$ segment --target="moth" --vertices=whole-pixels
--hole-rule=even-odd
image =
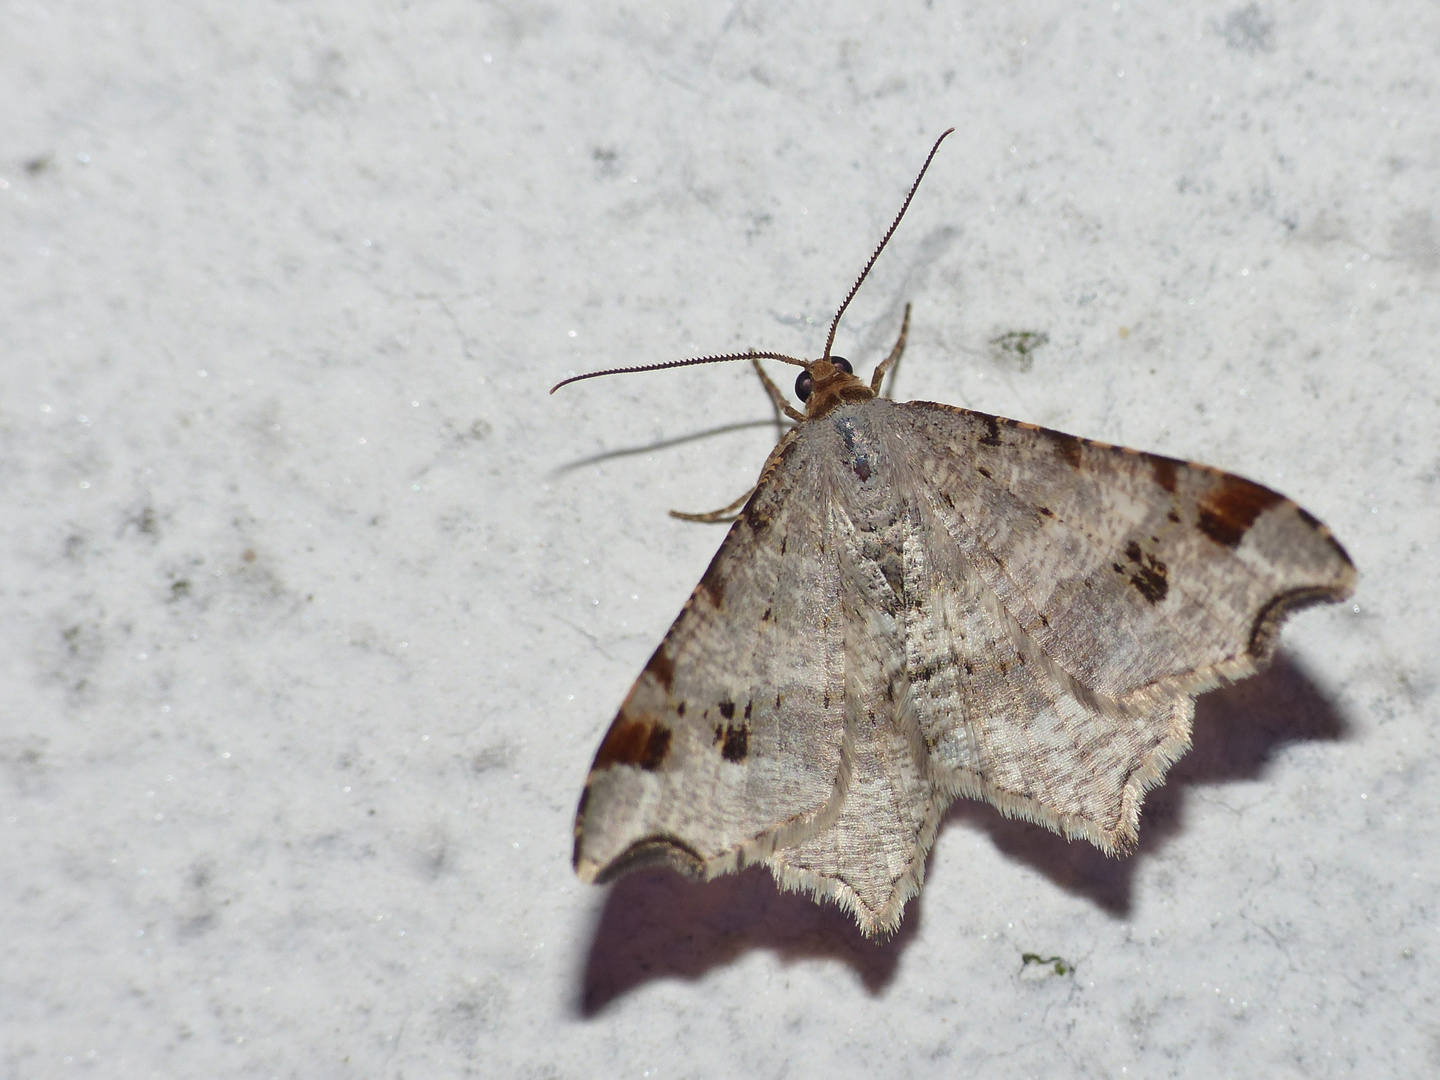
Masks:
[[[1271,659],[1282,620],[1301,608],[1350,596],[1357,571],[1329,530],[1293,501],[1259,484],[1210,467],[1099,442],[948,405],[883,398],[881,381],[904,347],[905,330],[867,385],[831,350],[840,317],[895,230],[948,130],[936,141],[896,217],[832,321],[823,355],[810,361],[772,353],[727,354],[622,371],[750,358],[795,364],[803,413],[789,405],[762,371],[761,379],[795,426],[780,439],[707,571],[624,700],[594,758],[575,816],[574,867],[584,881],[605,882],[639,866],[661,863],[700,880],[764,863],[782,886],[840,903],[871,937],[892,933],[919,887],[942,812],[955,797],[974,798],[1117,856],[1134,848],[1143,797],[1188,748],[1196,694],[1258,672]]]

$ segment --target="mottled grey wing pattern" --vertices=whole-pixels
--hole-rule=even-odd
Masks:
[[[692,875],[711,877],[763,859],[778,845],[792,844],[835,818],[842,798],[841,749],[846,691],[839,567],[812,494],[820,481],[793,434],[776,449],[757,489],[686,605],[626,698],[597,752],[576,819],[575,866],[583,880],[605,880],[644,862],[665,861]]]
[[[1114,852],[1135,844],[1142,796],[1188,746],[1194,693],[1251,673],[1268,660],[1282,616],[1310,602],[1341,599],[1353,589],[1354,567],[1326,529],[1288,499],[1232,474],[942,405],[876,401],[863,406],[894,457],[909,463],[924,530],[906,577],[913,603],[906,635],[912,692],[940,790],[985,798],[1002,809]]]
[[[1112,852],[1134,844],[1142,796],[1188,745],[1194,693],[1263,665],[1283,614],[1310,601],[1340,599],[1353,587],[1354,568],[1323,526],[1282,496],[1229,474],[945,406],[874,399],[843,404],[809,419],[779,445],[752,497],[690,601],[626,699],[595,760],[577,821],[576,865],[583,878],[602,878],[657,857],[703,877],[764,860],[782,884],[830,897],[852,911],[866,934],[892,931],[919,885],[940,814],[954,795],[972,796]]]
[[[1194,702],[1184,694],[1122,705],[1090,690],[1060,667],[1017,622],[974,561],[950,533],[922,487],[917,529],[906,553],[906,672],[912,707],[929,749],[934,784],[946,803],[953,794],[984,798],[1008,814],[1039,822],[1070,837],[1082,837],[1111,853],[1134,844],[1143,792],[1162,778],[1164,769],[1187,748]]]
[[[1143,792],[1187,746],[1193,701],[1177,691],[1160,699],[1123,703],[1107,699],[1078,682],[1040,648],[1003,603],[976,559],[984,551],[965,547],[950,531],[955,499],[940,486],[950,462],[935,461],[909,428],[907,406],[875,400],[843,407],[802,427],[803,450],[817,459],[822,486],[810,495],[827,508],[840,565],[840,612],[845,631],[847,793],[838,817],[830,826],[767,860],[783,884],[831,897],[852,911],[867,934],[888,931],[898,925],[905,902],[918,891],[940,813],[956,793],[985,798],[1003,810],[1114,850],[1133,843]]]
[[[776,850],[767,862],[781,884],[832,898],[852,913],[867,934],[895,929],[904,905],[923,880],[924,861],[944,805],[933,785],[928,751],[913,713],[906,707],[906,626],[895,573],[910,525],[907,515],[887,498],[858,501],[854,475],[834,469],[844,446],[827,444],[828,430],[813,424],[808,432],[818,454],[832,466],[828,478],[834,486],[825,499],[840,570],[840,602],[837,612],[842,625],[845,686],[843,764],[847,781],[844,800],[833,823],[793,846]],[[887,467],[874,458],[872,480],[883,482]]]
[[[1290,500],[1269,489],[1213,468],[1095,442],[1030,425],[934,403],[875,401],[873,406],[893,416],[901,446],[927,463],[925,490],[936,516],[1022,628],[1048,656],[1089,690],[1115,700],[1137,702],[1196,692],[1251,673],[1269,657],[1283,615],[1307,604],[1340,599],[1352,590],[1356,574],[1348,558],[1325,527]]]

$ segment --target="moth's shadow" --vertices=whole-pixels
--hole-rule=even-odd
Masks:
[[[625,876],[612,887],[592,938],[576,1010],[584,1017],[595,1016],[611,1002],[649,980],[668,978],[695,979],[756,949],[767,949],[786,959],[837,958],[852,969],[871,993],[879,993],[893,978],[901,953],[918,930],[921,914],[919,897],[908,904],[901,930],[880,944],[863,937],[851,916],[831,903],[816,904],[807,895],[780,891],[769,872],[757,866],[739,874],[699,884],[665,869],[647,869]]]
[[[987,804],[961,799],[949,811],[946,822],[960,820],[986,833],[1003,854],[1033,866],[1063,888],[1085,897],[1115,916],[1126,916],[1131,909],[1133,877],[1140,858],[1158,850],[1183,829],[1186,787],[1259,778],[1276,749],[1300,741],[1337,741],[1347,736],[1347,723],[1298,665],[1281,651],[1263,674],[1197,698],[1191,749],[1171,769],[1163,786],[1147,793],[1140,820],[1138,851],[1130,858],[1110,858],[1085,841],[1070,842],[1040,826],[1002,817]]]
[[[611,890],[592,938],[576,1008],[583,1017],[595,1016],[611,1002],[652,979],[696,979],[754,949],[768,949],[787,959],[834,958],[849,966],[873,994],[887,987],[921,920],[922,896],[908,904],[900,932],[879,945],[862,937],[850,916],[831,904],[816,904],[804,895],[780,892],[768,872],[757,868],[700,885],[666,870],[643,870],[621,879]],[[1142,815],[1138,856],[1112,860],[1084,841],[1071,843],[1039,826],[1002,817],[989,804],[959,799],[947,816],[986,832],[1003,853],[1037,868],[1055,883],[1118,916],[1130,911],[1133,873],[1139,856],[1157,850],[1183,828],[1184,790],[1192,785],[1257,778],[1276,749],[1295,742],[1344,738],[1347,727],[1342,717],[1314,686],[1305,671],[1282,653],[1264,674],[1197,699],[1192,749],[1171,769],[1165,786],[1148,793]]]

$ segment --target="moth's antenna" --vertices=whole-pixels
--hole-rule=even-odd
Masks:
[[[899,224],[912,200],[920,183],[944,139],[955,131],[953,127],[943,132],[935,142],[910,189],[897,215],[837,311],[831,324],[824,351],[823,358],[829,360],[840,319]]]
[[[830,325],[823,358],[829,360],[840,319],[903,218],[924,176],[944,139],[955,131],[953,127],[943,132],[935,142],[910,189],[898,213],[837,311]],[[781,353],[747,351],[742,353],[722,354],[640,366],[600,370],[569,377],[554,385],[550,390],[550,394],[571,383],[608,375],[634,373],[745,359],[771,359],[806,368],[807,362]]]
[[[550,394],[568,384],[593,378],[617,374],[644,372],[703,364],[750,359],[771,359],[802,367],[807,366],[805,361],[782,354],[748,351],[747,352],[707,356],[641,366],[601,370],[573,376],[563,380],[551,388]]]

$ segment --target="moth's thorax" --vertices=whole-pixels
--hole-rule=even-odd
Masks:
[[[813,388],[806,402],[806,420],[814,420],[826,415],[842,404],[867,401],[876,397],[875,393],[856,376],[837,367],[826,360],[822,359],[813,362],[808,369],[813,380]]]
[[[894,440],[894,402],[873,398],[866,401],[841,403],[824,418],[803,424],[797,433],[800,454],[814,477],[823,502],[838,511],[865,549],[866,559],[891,571],[891,555],[903,551],[903,538],[894,532],[910,500],[908,473]],[[894,585],[896,596],[902,591]]]

